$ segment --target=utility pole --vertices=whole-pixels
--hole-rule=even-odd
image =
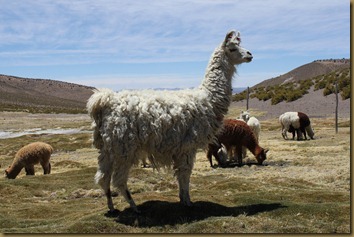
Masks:
[[[250,109],[249,108],[249,87],[247,87],[247,99],[246,110]]]
[[[336,80],[335,83],[335,90],[336,100],[335,115],[335,131],[337,135],[338,132],[338,84]]]

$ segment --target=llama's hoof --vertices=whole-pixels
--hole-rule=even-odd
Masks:
[[[119,210],[115,209],[111,210],[108,210],[104,215],[107,217],[115,217],[119,216],[120,212]]]
[[[192,207],[193,205],[194,204],[190,201],[181,201],[181,204],[187,207]]]

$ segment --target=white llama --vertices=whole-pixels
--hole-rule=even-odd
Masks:
[[[251,129],[254,133],[257,140],[257,142],[259,142],[259,138],[261,127],[261,125],[259,121],[256,117],[252,116],[251,118],[249,111],[247,110],[245,111],[241,111],[240,118],[242,120],[246,122],[247,124]]]
[[[240,32],[231,31],[226,35],[225,39],[220,46],[216,48],[210,59],[203,82],[198,88],[178,91],[155,91],[151,90],[133,91],[123,91],[116,93],[108,89],[95,90],[93,95],[88,100],[87,109],[93,121],[94,139],[93,144],[101,151],[98,160],[98,169],[94,179],[102,188],[106,195],[109,212],[115,211],[112,200],[110,189],[110,181],[118,189],[133,210],[138,212],[136,205],[133,200],[127,186],[128,174],[132,165],[138,163],[142,157],[148,156],[155,167],[173,167],[178,180],[180,201],[185,205],[191,206],[189,191],[189,184],[196,153],[198,148],[204,148],[215,139],[215,135],[220,129],[224,116],[227,112],[231,99],[232,78],[236,70],[235,65],[252,61],[251,53],[240,46]]]
[[[259,138],[261,127],[261,125],[259,121],[256,117],[252,116],[251,118],[249,111],[247,110],[245,111],[241,111],[240,118],[240,120],[242,120],[246,122],[247,124],[251,129],[254,134],[257,141],[258,142],[259,142]],[[242,157],[245,158],[247,154],[247,151],[245,147],[242,147]]]

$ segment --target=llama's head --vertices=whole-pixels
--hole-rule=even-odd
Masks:
[[[266,160],[267,156],[266,158],[266,154],[269,150],[268,149],[264,149],[262,148],[260,152],[256,155],[256,159],[257,159],[259,165],[262,165],[263,161]]]
[[[248,111],[248,110],[246,111],[241,111],[240,118],[241,119],[245,121],[245,122],[249,122],[248,121],[250,117],[250,115]]]
[[[4,174],[5,177],[10,179],[14,179],[17,175],[15,176],[11,173],[13,173],[10,165],[6,170],[5,168],[5,176]]]
[[[229,32],[226,36],[224,41],[222,45],[222,47],[225,51],[226,54],[230,60],[234,65],[240,64],[245,62],[249,62],[251,61],[253,57],[251,53],[246,49],[242,48],[240,45],[241,42],[240,33],[233,30]]]

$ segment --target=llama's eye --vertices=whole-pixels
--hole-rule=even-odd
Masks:
[[[229,49],[230,52],[233,52],[237,50],[238,49]]]

